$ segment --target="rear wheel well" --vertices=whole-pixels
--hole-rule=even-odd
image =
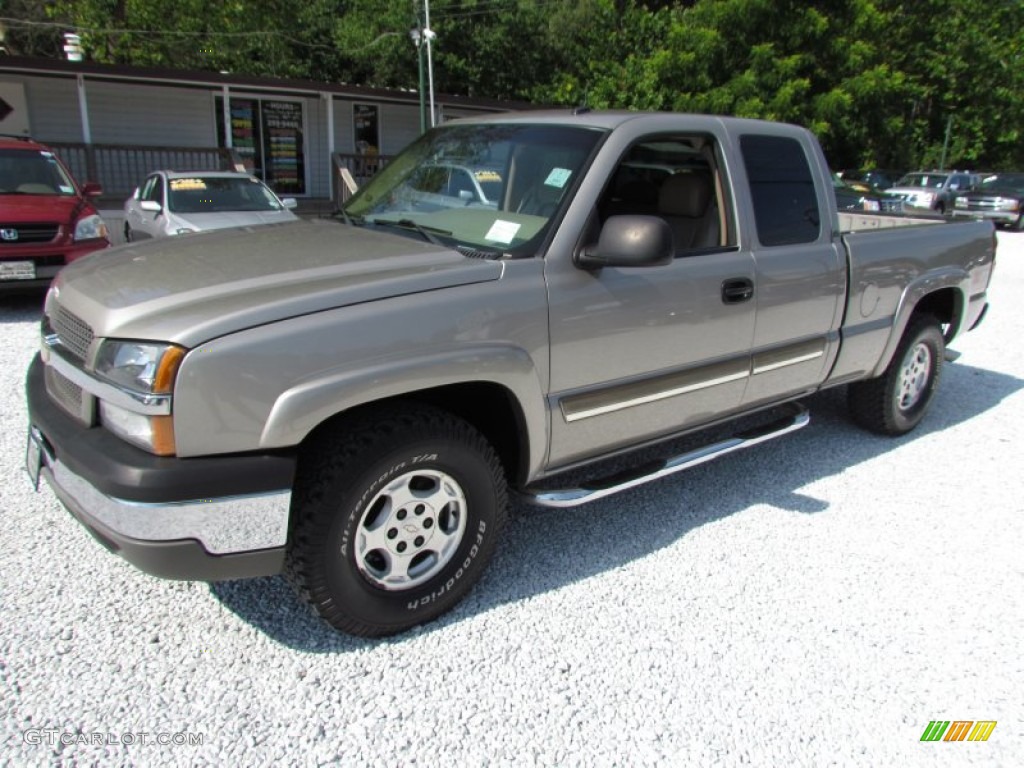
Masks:
[[[418,391],[365,404],[336,415],[317,426],[302,442],[305,446],[324,432],[342,428],[348,419],[399,403],[419,403],[428,404],[464,419],[485,436],[499,456],[510,483],[514,483],[524,475],[528,460],[528,443],[524,416],[512,393],[501,385],[489,382],[471,382]]]
[[[945,340],[949,341],[958,333],[961,314],[962,297],[959,292],[951,287],[928,294],[914,308],[913,315],[931,315],[939,321]]]

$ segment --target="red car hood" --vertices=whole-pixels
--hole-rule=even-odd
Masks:
[[[20,195],[0,195],[0,219],[5,223],[68,222],[75,211],[82,205],[81,211],[95,212],[88,203],[84,203],[80,197],[63,195]]]

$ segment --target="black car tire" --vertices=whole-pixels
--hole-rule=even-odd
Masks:
[[[912,317],[891,361],[882,375],[876,378],[850,384],[848,388],[848,406],[853,420],[870,431],[886,435],[900,435],[909,432],[921,421],[934,397],[940,380],[945,351],[945,346],[940,324],[934,316],[921,314]]]
[[[313,440],[304,451],[295,482],[292,530],[286,562],[286,575],[304,599],[333,627],[358,636],[383,636],[398,633],[443,614],[463,598],[486,568],[507,517],[508,498],[504,471],[495,451],[480,432],[462,419],[430,406],[408,405],[379,410],[347,422]]]

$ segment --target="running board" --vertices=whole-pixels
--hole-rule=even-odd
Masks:
[[[575,488],[531,492],[528,488],[520,493],[526,502],[544,507],[561,508],[573,507],[612,495],[685,470],[739,450],[753,446],[795,431],[807,425],[810,417],[806,408],[798,403],[792,403],[785,407],[791,412],[775,421],[753,429],[742,431],[731,437],[665,460],[589,482]]]

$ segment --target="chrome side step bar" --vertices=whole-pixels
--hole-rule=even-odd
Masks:
[[[753,446],[795,431],[807,425],[810,419],[808,410],[800,403],[792,403],[785,407],[791,412],[773,422],[753,429],[742,431],[731,437],[662,461],[633,470],[588,482],[576,488],[532,492],[528,489],[520,493],[526,502],[544,507],[561,508],[573,507],[618,493],[679,472],[739,450]]]

